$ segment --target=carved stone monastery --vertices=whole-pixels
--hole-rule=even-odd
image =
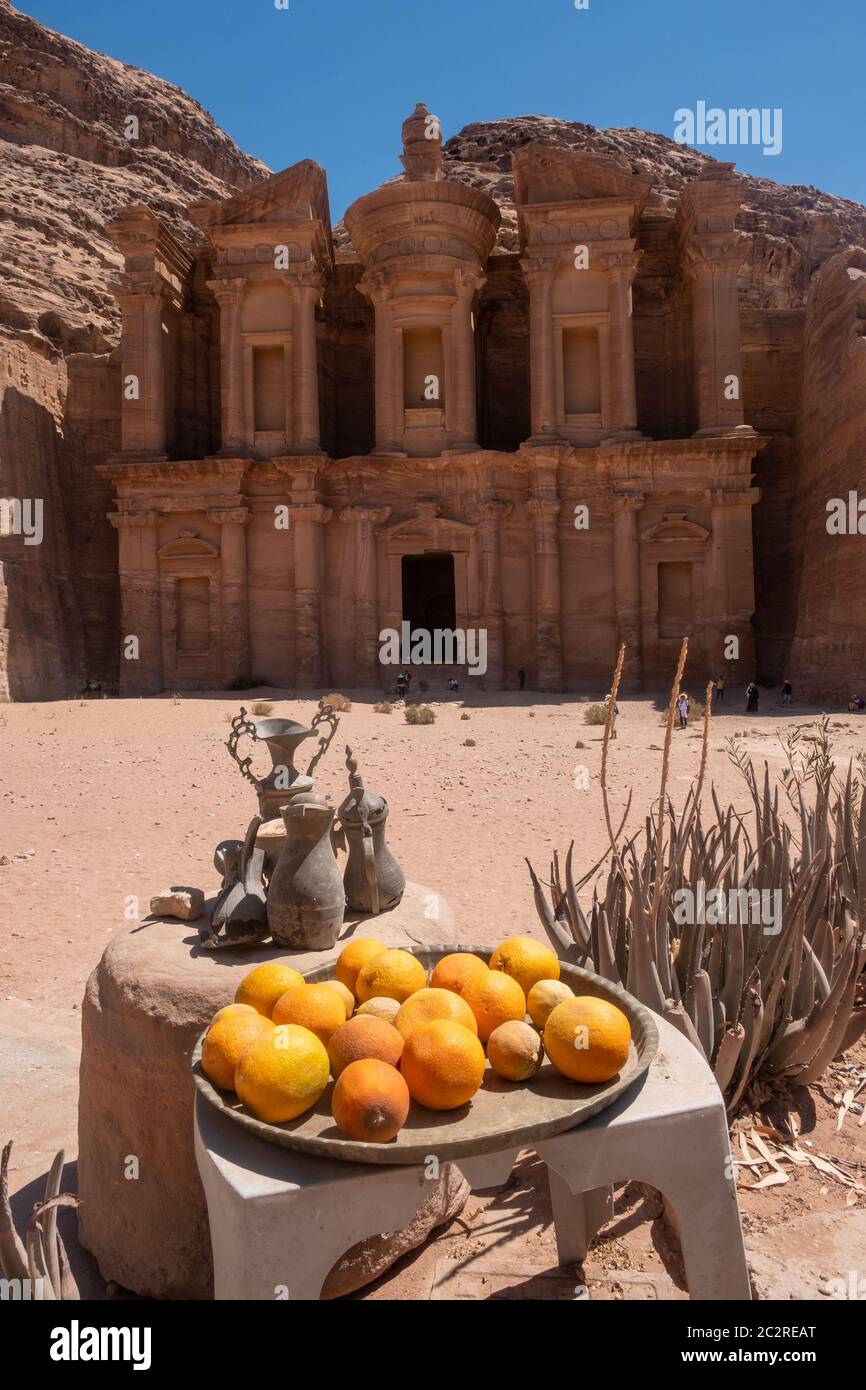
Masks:
[[[190,255],[145,206],[128,207],[110,226],[126,265],[117,297],[122,310],[122,450],[99,469],[115,486],[123,634],[138,638],[138,659],[121,660],[121,694],[229,686],[252,677],[287,688],[390,686],[394,672],[379,665],[380,631],[401,628],[487,630],[487,688],[515,686],[522,667],[528,686],[555,692],[608,678],[620,640],[628,644],[627,689],[669,681],[681,637],[690,635],[690,670],[718,674],[728,636],[739,639],[740,674],[754,675],[752,522],[752,466],[763,440],[743,418],[737,281],[740,184],[729,165],[712,164],[683,190],[674,219],[646,213],[652,180],[625,173],[608,158],[528,143],[512,157],[521,250],[493,253],[501,212],[486,192],[444,177],[438,124],[421,104],[403,125],[403,175],[353,203],[344,221],[352,245],[334,246],[324,171],[307,160],[235,196],[189,209],[203,240]]]

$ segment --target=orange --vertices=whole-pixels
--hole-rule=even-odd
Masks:
[[[351,990],[341,982],[335,979],[329,980],[321,982],[335,991],[342,1000],[344,1004],[347,1020],[351,1017],[355,1009],[355,999]]]
[[[332,1098],[332,1115],[341,1132],[350,1139],[370,1143],[384,1143],[394,1138],[405,1122],[410,1107],[410,1094],[405,1080],[395,1068],[377,1058],[352,1061],[341,1073],[335,1085]]]
[[[233,1091],[235,1087],[235,1071],[243,1052],[255,1041],[273,1031],[273,1024],[260,1013],[248,1006],[234,1004],[220,1010],[213,1020],[203,1041],[201,1058],[203,1071],[213,1083],[223,1089]]]
[[[329,1070],[328,1055],[322,1042],[308,1029],[294,1025],[281,1025],[273,1028],[243,1053],[236,1072],[236,1089],[239,1097],[249,1111],[260,1120],[276,1124],[285,1123],[310,1109],[320,1097],[328,1082]]]
[[[491,1067],[496,1074],[511,1081],[522,1081],[534,1076],[539,1069],[544,1056],[541,1038],[535,1029],[525,1022],[512,1020],[499,1025],[488,1038],[487,1054]]]
[[[443,956],[437,963],[432,972],[430,981],[431,987],[450,990],[461,996],[469,980],[487,972],[488,968],[485,961],[469,952],[455,952]]]
[[[386,949],[384,944],[375,939],[359,938],[346,945],[337,960],[335,966],[335,978],[355,994],[357,977],[362,967],[369,961]]]
[[[485,1068],[484,1050],[477,1037],[461,1023],[446,1019],[436,1019],[420,1024],[414,1028],[405,1042],[401,1064],[401,1070],[413,1099],[430,1109],[442,1111],[457,1108],[467,1103],[480,1087]]]
[[[356,1015],[363,1016],[374,1016],[390,1023],[394,1022],[401,1006],[400,1001],[390,998],[374,997],[359,1005]]]
[[[253,1013],[258,1014],[258,1010],[254,1009],[252,1005],[241,1003],[232,1002],[218,1010],[214,1015],[209,1026],[212,1027],[219,1019],[225,1015],[238,1012],[245,1013]]]
[[[235,1002],[249,1004],[261,1014],[270,1019],[275,1004],[282,994],[292,987],[303,983],[303,977],[299,972],[279,960],[263,963],[244,977],[235,993]]]
[[[393,948],[387,949],[370,959],[359,971],[356,983],[356,994],[361,1003],[378,996],[390,997],[402,1003],[412,994],[426,985],[426,974],[423,966],[417,958],[404,950]]]
[[[345,1005],[339,995],[325,983],[317,984],[302,984],[289,989],[278,1000],[273,1012],[273,1021],[277,1024],[295,1024],[310,1030],[326,1045],[330,1037],[346,1019]]]
[[[544,1046],[550,1061],[565,1077],[585,1083],[596,1083],[609,1080],[621,1070],[629,1056],[630,1026],[625,1013],[604,999],[590,996],[579,996],[555,1006],[544,1028]]]
[[[374,1058],[395,1067],[399,1064],[403,1048],[403,1037],[392,1024],[376,1017],[357,1015],[337,1028],[328,1041],[327,1048],[333,1075],[336,1079],[346,1067],[356,1060]]]
[[[486,975],[469,981],[462,996],[475,1016],[481,1041],[486,1042],[490,1035],[500,1024],[510,1021],[524,1021],[526,1010],[526,1001],[522,990],[518,983],[507,974],[490,970]]]
[[[544,944],[524,935],[509,938],[498,946],[491,957],[489,964],[491,971],[501,971],[517,981],[526,996],[535,984],[542,980],[558,980],[560,975],[559,961],[553,951]]]
[[[533,985],[527,997],[527,1008],[530,1016],[536,1027],[543,1029],[551,1012],[560,1003],[575,996],[571,988],[561,981],[553,980],[542,980]]]
[[[413,1028],[424,1022],[444,1018],[463,1024],[477,1035],[477,1025],[474,1015],[466,1002],[457,994],[443,988],[424,988],[419,990],[401,1005],[394,1024],[405,1040]]]

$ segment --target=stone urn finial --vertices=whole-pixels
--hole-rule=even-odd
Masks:
[[[436,181],[442,179],[442,132],[438,118],[430,113],[426,103],[418,102],[414,111],[402,124],[403,152],[401,159],[409,181]]]

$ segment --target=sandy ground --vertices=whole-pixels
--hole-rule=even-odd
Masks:
[[[0,1110],[2,1137],[16,1137],[10,1180],[25,1209],[57,1146],[74,1159],[78,1014],[85,980],[112,934],[146,913],[150,896],[172,882],[214,890],[213,848],[222,839],[242,835],[255,801],[223,747],[242,697],[226,694],[5,706],[0,712],[4,748],[0,848]],[[606,846],[599,790],[602,730],[584,723],[585,702],[573,696],[469,693],[435,701],[435,725],[408,727],[398,706],[391,715],[374,714],[369,693],[346,691],[354,701],[316,774],[316,785],[338,803],[345,793],[344,744],[352,743],[369,787],[386,795],[390,805],[389,839],[408,876],[448,896],[466,943],[491,943],[516,932],[540,933],[523,856],[543,872],[555,847],[564,850],[574,837],[576,869],[587,870]],[[381,1281],[366,1297],[572,1296],[557,1269],[543,1166],[529,1157],[501,1193],[471,1201],[460,1222]],[[586,1263],[594,1297],[683,1297],[677,1256],[655,1195],[631,1187],[620,1195],[617,1220]],[[748,813],[749,797],[724,748],[735,733],[756,761],[778,775],[785,763],[778,735],[818,714],[811,708],[779,709],[778,692],[762,692],[762,713],[746,716],[737,691],[711,723],[709,774],[721,798]],[[609,785],[615,818],[634,788],[630,828],[637,829],[659,784],[663,731],[658,701],[644,696],[621,699],[617,741],[611,746]],[[863,1218],[866,1199],[846,1208],[846,1190],[814,1172],[798,1172],[787,1185],[743,1196],[744,1227],[759,1245],[770,1244],[773,1226],[821,1211]],[[837,1136],[832,1098],[841,1083],[829,1076],[826,1086],[801,1094],[804,1133],[823,1152],[866,1158],[866,1132],[852,1116]],[[668,791],[681,803],[698,768],[701,735],[693,727],[674,736]],[[837,755],[841,765],[866,746],[866,720],[842,712],[831,717]],[[263,691],[242,698],[272,700],[275,715],[309,721],[316,702]],[[577,767],[588,770],[588,790],[574,786]]]

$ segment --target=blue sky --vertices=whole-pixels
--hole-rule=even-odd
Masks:
[[[785,183],[803,183],[866,203],[863,110],[866,0],[589,0],[589,10],[578,11],[573,0],[289,0],[289,10],[276,10],[274,0],[19,0],[18,8],[90,47],[152,71],[184,88],[207,108],[242,148],[277,170],[312,156],[327,169],[334,221],[350,201],[399,171],[400,123],[419,99],[439,116],[446,137],[471,121],[540,113],[605,126],[633,126],[673,136],[677,108],[730,107],[782,108],[783,146],[778,156],[763,155],[759,146],[707,146],[716,157],[735,160],[740,169]]]

